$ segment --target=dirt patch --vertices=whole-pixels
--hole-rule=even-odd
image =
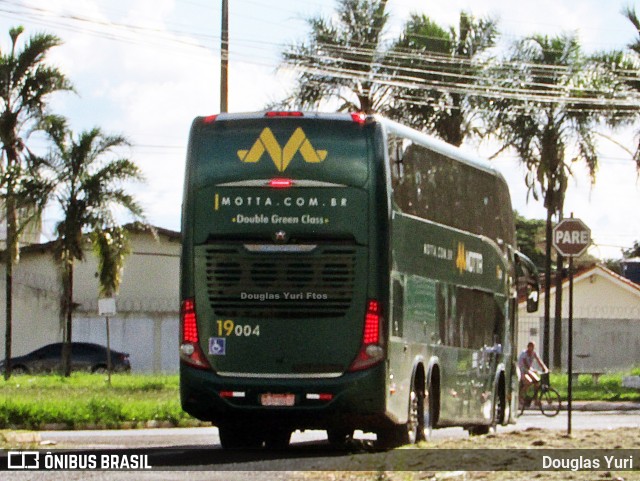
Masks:
[[[636,450],[640,448],[640,431],[634,428],[623,428],[600,431],[584,430],[576,431],[570,436],[558,431],[530,428],[525,430],[474,437],[460,440],[447,440],[421,443],[417,448],[396,450],[385,453],[376,453],[353,456],[351,469],[359,469],[363,466],[380,466],[379,469],[367,471],[333,471],[296,473],[295,479],[315,480],[352,481],[366,480],[377,481],[439,481],[446,480],[477,481],[573,480],[605,481],[610,480],[623,481],[640,480],[640,457],[635,452],[632,461],[634,471],[615,471],[595,470],[583,460],[580,470],[548,471],[447,471],[440,468],[433,470],[434,456],[478,456],[478,463],[484,465],[487,456],[496,457],[496,463],[504,458],[505,466],[511,466],[515,455],[539,459],[543,450],[585,450],[583,458],[589,458],[589,449]],[[620,456],[621,460],[629,459],[629,453],[625,451],[625,457]],[[479,450],[477,455],[473,452],[459,450]],[[485,450],[497,450],[492,453]],[[576,458],[574,451],[572,458]]]

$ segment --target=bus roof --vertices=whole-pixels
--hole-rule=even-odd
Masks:
[[[257,111],[244,113],[222,113],[206,117],[199,117],[205,121],[225,121],[250,120],[276,118],[299,118],[340,121],[348,121],[360,123],[373,122],[380,123],[388,133],[396,133],[445,156],[449,157],[495,176],[506,184],[506,181],[500,172],[485,159],[474,155],[431,135],[419,131],[377,114],[368,116],[361,113],[334,113],[299,111]]]
[[[426,134],[381,116],[375,114],[374,118],[383,125],[387,132],[398,134],[445,156],[452,158],[500,178],[504,181],[503,175],[485,159],[479,156],[474,155],[431,135]]]
[[[255,111],[257,112],[234,113],[220,113],[216,115],[201,117],[201,118],[219,121],[252,120],[275,118],[300,118],[325,120],[348,121],[356,121],[363,122],[367,118],[363,114],[357,113],[329,113],[319,112],[297,111]]]

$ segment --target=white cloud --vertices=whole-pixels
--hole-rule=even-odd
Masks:
[[[44,2],[24,1],[20,4],[56,12],[46,17],[0,16],[0,33],[21,22],[27,28],[25,35],[44,30],[55,33],[64,39],[65,45],[52,50],[51,61],[62,68],[75,84],[79,95],[61,94],[53,97],[52,108],[70,118],[71,124],[77,131],[99,125],[107,132],[125,134],[136,144],[130,156],[139,163],[148,179],[147,186],[135,190],[148,212],[150,221],[163,227],[178,229],[185,151],[189,127],[194,116],[216,113],[219,107],[219,6],[200,2],[178,2],[174,0],[136,0],[127,3],[98,0],[51,0]],[[275,72],[281,47],[292,40],[306,38],[306,24],[300,20],[316,13],[332,13],[333,2],[281,0],[274,2],[232,2],[231,9],[230,111],[258,111],[268,103],[283,97],[291,80],[290,72]],[[410,12],[424,12],[445,25],[455,25],[462,9],[481,15],[499,15],[507,39],[535,31],[550,34],[578,28],[585,46],[591,49],[622,47],[633,38],[633,27],[619,13],[625,1],[605,2],[598,0],[541,0],[537,2],[509,2],[493,0],[389,0],[396,31]],[[567,212],[573,211],[590,225],[599,243],[629,245],[640,236],[640,221],[635,211],[640,203],[640,192],[633,164],[620,161],[624,154],[614,149],[605,155],[615,160],[602,163],[596,186],[590,190],[589,180],[581,174],[570,188],[567,199]],[[522,168],[517,162],[500,160],[500,168],[509,182],[515,207],[527,216],[543,218],[545,213],[540,202],[527,201]],[[147,30],[134,30],[124,27],[105,27],[104,22],[141,26]],[[82,16],[91,21],[81,22],[61,19],[60,15]],[[9,40],[5,33],[0,39],[4,47]]]

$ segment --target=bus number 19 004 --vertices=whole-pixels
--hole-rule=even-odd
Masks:
[[[260,326],[258,325],[253,326],[248,324],[235,324],[235,322],[231,320],[217,320],[217,333],[219,337],[225,337],[234,336],[239,337],[260,336]]]

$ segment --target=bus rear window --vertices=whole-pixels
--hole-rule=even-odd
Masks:
[[[368,176],[368,147],[366,137],[367,127],[348,121],[295,118],[273,119],[232,120],[201,124],[193,129],[190,141],[190,152],[193,170],[192,177],[196,189],[202,186],[232,182],[275,178],[300,179],[359,187],[366,183]]]

